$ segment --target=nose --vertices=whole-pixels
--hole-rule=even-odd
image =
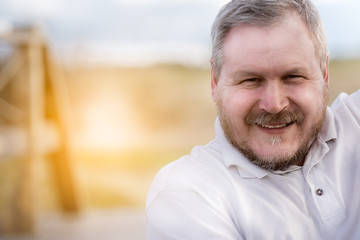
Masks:
[[[282,85],[281,81],[271,80],[264,84],[262,93],[260,99],[259,103],[259,107],[260,109],[269,113],[274,114],[278,113],[288,107],[289,103],[289,100],[287,96],[286,91]]]

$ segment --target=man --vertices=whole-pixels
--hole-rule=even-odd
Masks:
[[[147,239],[222,239],[360,239],[360,189],[357,185],[360,180],[360,91],[351,95],[341,94],[331,107],[327,107],[329,78],[328,66],[329,58],[323,27],[317,10],[309,0],[233,0],[221,9],[213,25],[212,32],[213,47],[211,79],[212,96],[218,108],[218,118],[216,122],[216,138],[207,145],[194,148],[190,154],[164,167],[157,175],[148,194],[147,205]]]

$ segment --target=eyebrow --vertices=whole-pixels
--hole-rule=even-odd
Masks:
[[[259,77],[263,75],[254,71],[240,71],[242,70],[235,72],[234,77],[234,79],[237,79],[246,77],[255,76]]]
[[[287,71],[285,71],[283,75],[286,76],[284,75],[299,74],[308,74],[309,72],[310,71],[306,68],[302,67],[298,68],[294,68]]]
[[[264,74],[260,72],[256,71],[248,70],[240,70],[234,73],[234,79],[244,78],[249,77],[263,77]],[[295,67],[285,71],[280,75],[284,76],[294,74],[298,74],[303,73],[301,74],[308,73],[308,72],[307,68],[301,67]]]

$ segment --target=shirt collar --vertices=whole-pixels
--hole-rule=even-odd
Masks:
[[[246,178],[262,178],[269,174],[270,172],[252,163],[241,153],[228,141],[221,126],[219,118],[217,117],[215,125],[216,134],[216,138],[219,144],[220,150],[222,153],[224,162],[226,167],[236,166],[241,177]]]
[[[237,167],[239,173],[242,178],[262,178],[272,173],[280,175],[283,174],[300,169],[300,166],[292,166],[288,169],[283,171],[277,171],[271,172],[264,169],[252,163],[228,141],[221,126],[218,116],[215,123],[216,138],[223,156],[223,160],[226,167],[235,166]],[[329,107],[327,107],[326,114],[322,127],[319,133],[319,139],[316,141],[322,141],[326,142],[337,138],[337,135],[335,123],[334,116]],[[312,160],[307,159],[308,162]]]
[[[320,139],[324,141],[324,142],[328,142],[328,141],[337,139],[337,133],[336,128],[334,115],[330,108],[328,106],[326,110],[326,115],[324,120],[323,125],[320,131],[319,135]]]
[[[303,171],[305,176],[307,176],[312,167],[322,161],[329,150],[328,142],[332,140],[336,140],[337,138],[337,132],[336,127],[335,118],[333,113],[329,107],[327,107],[326,114],[323,124],[322,128],[321,128],[317,139],[312,145],[307,155],[302,171]]]

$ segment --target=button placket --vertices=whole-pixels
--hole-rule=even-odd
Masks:
[[[308,176],[308,183],[311,190],[315,205],[319,212],[321,219],[323,220],[324,226],[331,226],[332,229],[342,222],[345,217],[344,207],[343,206],[340,199],[337,197],[336,193],[332,187],[331,183],[327,180],[323,173],[317,168],[313,168]]]

